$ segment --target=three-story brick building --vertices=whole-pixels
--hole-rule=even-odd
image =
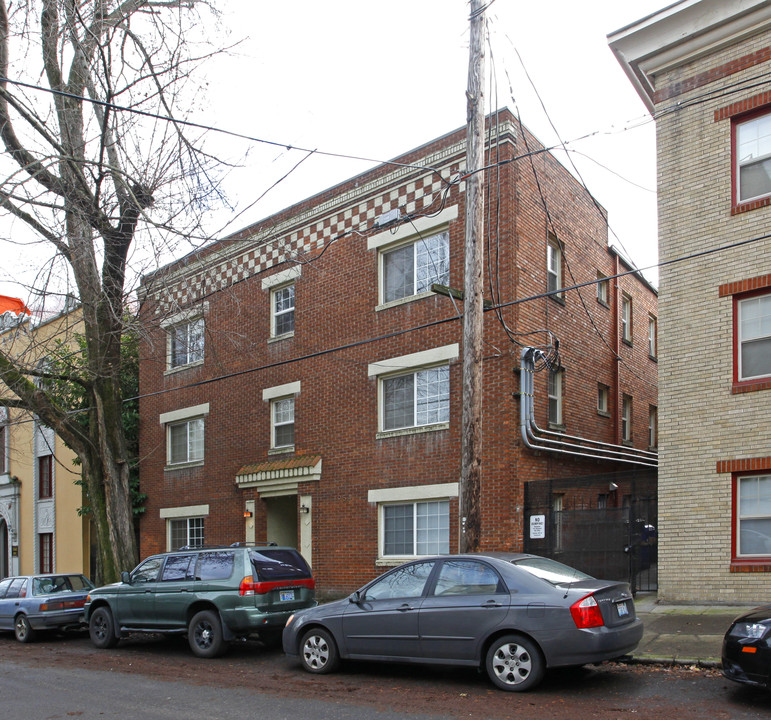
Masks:
[[[141,299],[147,334],[140,356],[142,490],[149,495],[140,530],[142,554],[186,544],[268,539],[299,546],[313,566],[322,595],[346,592],[384,567],[416,555],[457,551],[461,521],[458,511],[461,399],[462,301],[433,287],[463,288],[465,127],[429,143],[204,248],[144,278]],[[624,463],[524,447],[520,430],[520,347],[537,345],[552,360],[550,368],[534,374],[534,416],[551,432],[603,441],[649,459],[657,443],[657,295],[608,245],[606,211],[506,110],[492,120],[486,177],[486,298],[491,306],[485,316],[482,487],[482,548],[517,550],[523,546],[523,483],[545,477],[580,477],[628,467]]]

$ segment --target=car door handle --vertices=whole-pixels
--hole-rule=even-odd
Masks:
[[[408,604],[405,603],[396,609],[400,612],[405,612],[409,611],[414,610],[414,608]]]
[[[502,603],[498,602],[494,600],[490,600],[481,605],[484,608],[499,608],[503,606]]]

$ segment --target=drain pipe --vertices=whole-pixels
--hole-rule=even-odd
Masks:
[[[535,357],[544,353],[534,348],[524,347],[521,353],[520,384],[520,428],[523,441],[528,448],[574,456],[589,459],[612,461],[654,467],[658,466],[658,453],[625,446],[598,441],[587,438],[559,433],[539,428],[535,420],[534,403],[534,387]]]

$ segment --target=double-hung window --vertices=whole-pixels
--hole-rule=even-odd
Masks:
[[[563,259],[560,244],[556,237],[550,236],[547,245],[547,291],[551,293],[555,293],[554,297],[562,298],[565,294],[557,292],[563,288],[562,272],[562,265]]]
[[[180,323],[169,329],[169,364],[171,368],[177,368],[199,362],[204,359],[204,333],[205,327],[203,316],[195,319]]]
[[[262,289],[270,293],[270,339],[283,339],[293,337],[295,330],[296,306],[296,283],[302,274],[302,266],[298,265],[275,273],[262,279]]]
[[[7,464],[9,435],[8,426],[8,408],[0,406],[0,474],[6,473],[8,469]]]
[[[607,385],[598,382],[597,407],[597,413],[604,416],[608,416],[610,411],[609,403],[610,389]]]
[[[285,286],[273,289],[271,293],[272,321],[271,319],[271,337],[277,337],[285,336],[294,332],[295,326],[295,284],[290,284]]]
[[[743,299],[738,299],[736,303],[737,319],[737,378],[739,382],[771,377],[771,292]]]
[[[739,204],[771,195],[771,113],[767,113],[737,122],[734,127],[735,133],[734,143],[735,161],[734,171],[736,190],[736,199]]]
[[[559,369],[555,370],[549,370],[548,381],[548,421],[550,425],[559,426],[563,425],[563,372]]]
[[[205,537],[204,533],[205,525],[205,521],[203,517],[192,517],[188,518],[177,518],[168,520],[169,525],[168,529],[170,541],[169,548],[173,550],[183,547],[199,547],[203,546]]]
[[[38,457],[38,495],[39,499],[47,499],[52,497],[53,493],[53,455],[49,454]]]
[[[295,400],[301,389],[300,381],[263,389],[263,401],[270,404],[270,420],[271,434],[270,445],[271,451],[282,452],[293,451],[295,444]]]
[[[622,401],[622,432],[621,434],[623,442],[628,443],[632,441],[632,397],[624,393]]]
[[[740,476],[736,478],[736,554],[737,558],[771,557],[771,474],[751,476]]]
[[[608,306],[609,304],[609,280],[604,274],[598,271],[597,276],[597,301],[603,305]]]
[[[654,448],[658,447],[658,410],[656,406],[650,405],[649,410],[648,437],[648,445],[650,448]]]
[[[167,451],[167,466],[202,463],[204,459],[205,417],[209,411],[209,404],[200,405],[165,413],[160,416],[160,420],[166,429]]]
[[[421,236],[405,245],[382,253],[383,302],[387,303],[429,292],[433,283],[449,285],[450,254],[449,231],[444,231],[433,235]]]
[[[379,361],[368,366],[369,377],[378,377],[379,431],[387,433],[409,431],[416,428],[438,429],[446,427],[450,419],[450,362],[460,357],[458,343],[412,354]]]
[[[383,430],[388,431],[449,422],[449,365],[442,365],[383,379]]]
[[[632,297],[625,293],[622,295],[621,312],[621,331],[622,339],[625,343],[630,344],[632,343]]]
[[[657,319],[654,315],[649,315],[648,332],[648,351],[649,357],[655,359],[657,356]]]

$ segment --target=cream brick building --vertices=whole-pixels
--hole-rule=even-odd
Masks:
[[[771,238],[771,5],[768,0],[683,0],[608,36],[611,48],[655,119],[657,133],[659,241],[661,267],[659,305],[659,598],[666,601],[733,603],[768,602],[771,595]]]

